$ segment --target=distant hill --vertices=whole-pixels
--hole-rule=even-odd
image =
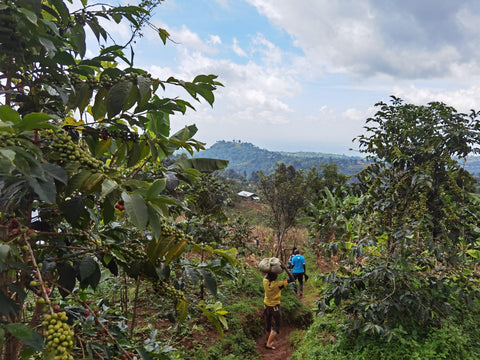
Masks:
[[[347,175],[353,175],[357,173],[366,165],[366,161],[360,157],[353,157],[342,155],[307,152],[278,152],[262,149],[250,143],[233,141],[218,141],[209,148],[194,155],[194,157],[203,157],[224,159],[229,161],[228,168],[248,177],[254,172],[260,170],[266,174],[270,174],[275,170],[276,164],[282,162],[288,165],[292,165],[297,169],[309,169],[318,165],[336,163],[340,173]]]

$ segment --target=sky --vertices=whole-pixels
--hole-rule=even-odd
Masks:
[[[309,151],[350,155],[358,155],[358,143],[351,141],[364,132],[365,120],[374,114],[376,102],[388,102],[392,94],[407,102],[422,105],[432,101],[442,101],[462,112],[479,109],[480,76],[480,2],[476,0],[179,0],[165,0],[154,12],[151,24],[169,31],[172,40],[163,45],[155,31],[147,29],[135,45],[135,64],[163,80],[173,76],[188,81],[200,74],[215,74],[224,86],[216,90],[213,108],[205,102],[191,101],[196,110],[171,117],[173,131],[194,123],[200,129],[195,137],[209,147],[219,140],[249,142],[261,148],[277,151]],[[163,95],[188,99],[188,94],[172,88]],[[115,26],[109,30],[119,36],[127,36],[127,27]]]

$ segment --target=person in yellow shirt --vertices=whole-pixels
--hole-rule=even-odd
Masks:
[[[281,264],[282,268],[287,272],[289,279],[277,280],[277,274],[271,272],[267,273],[263,280],[263,284],[265,292],[264,303],[264,310],[266,338],[267,340],[265,346],[269,349],[275,349],[274,344],[274,339],[280,331],[281,316],[280,303],[281,293],[282,289],[287,287],[288,283],[296,281],[289,269],[288,270],[282,262]]]

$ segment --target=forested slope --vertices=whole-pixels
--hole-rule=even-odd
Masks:
[[[328,154],[308,152],[298,152],[294,153],[286,152],[278,152],[262,149],[250,143],[233,141],[218,141],[209,148],[200,152],[195,154],[196,157],[218,158],[228,160],[229,162],[228,168],[246,176],[250,177],[253,172],[262,170],[266,175],[272,173],[275,169],[275,164],[281,162],[287,165],[292,165],[297,169],[308,169],[319,165],[333,163],[337,165],[339,172],[348,175],[354,175],[366,165],[366,161],[362,157],[357,157],[334,154]]]

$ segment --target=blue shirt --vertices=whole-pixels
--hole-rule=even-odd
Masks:
[[[292,273],[303,273],[304,271],[303,266],[305,263],[305,258],[301,255],[295,255],[292,259],[293,268]]]

